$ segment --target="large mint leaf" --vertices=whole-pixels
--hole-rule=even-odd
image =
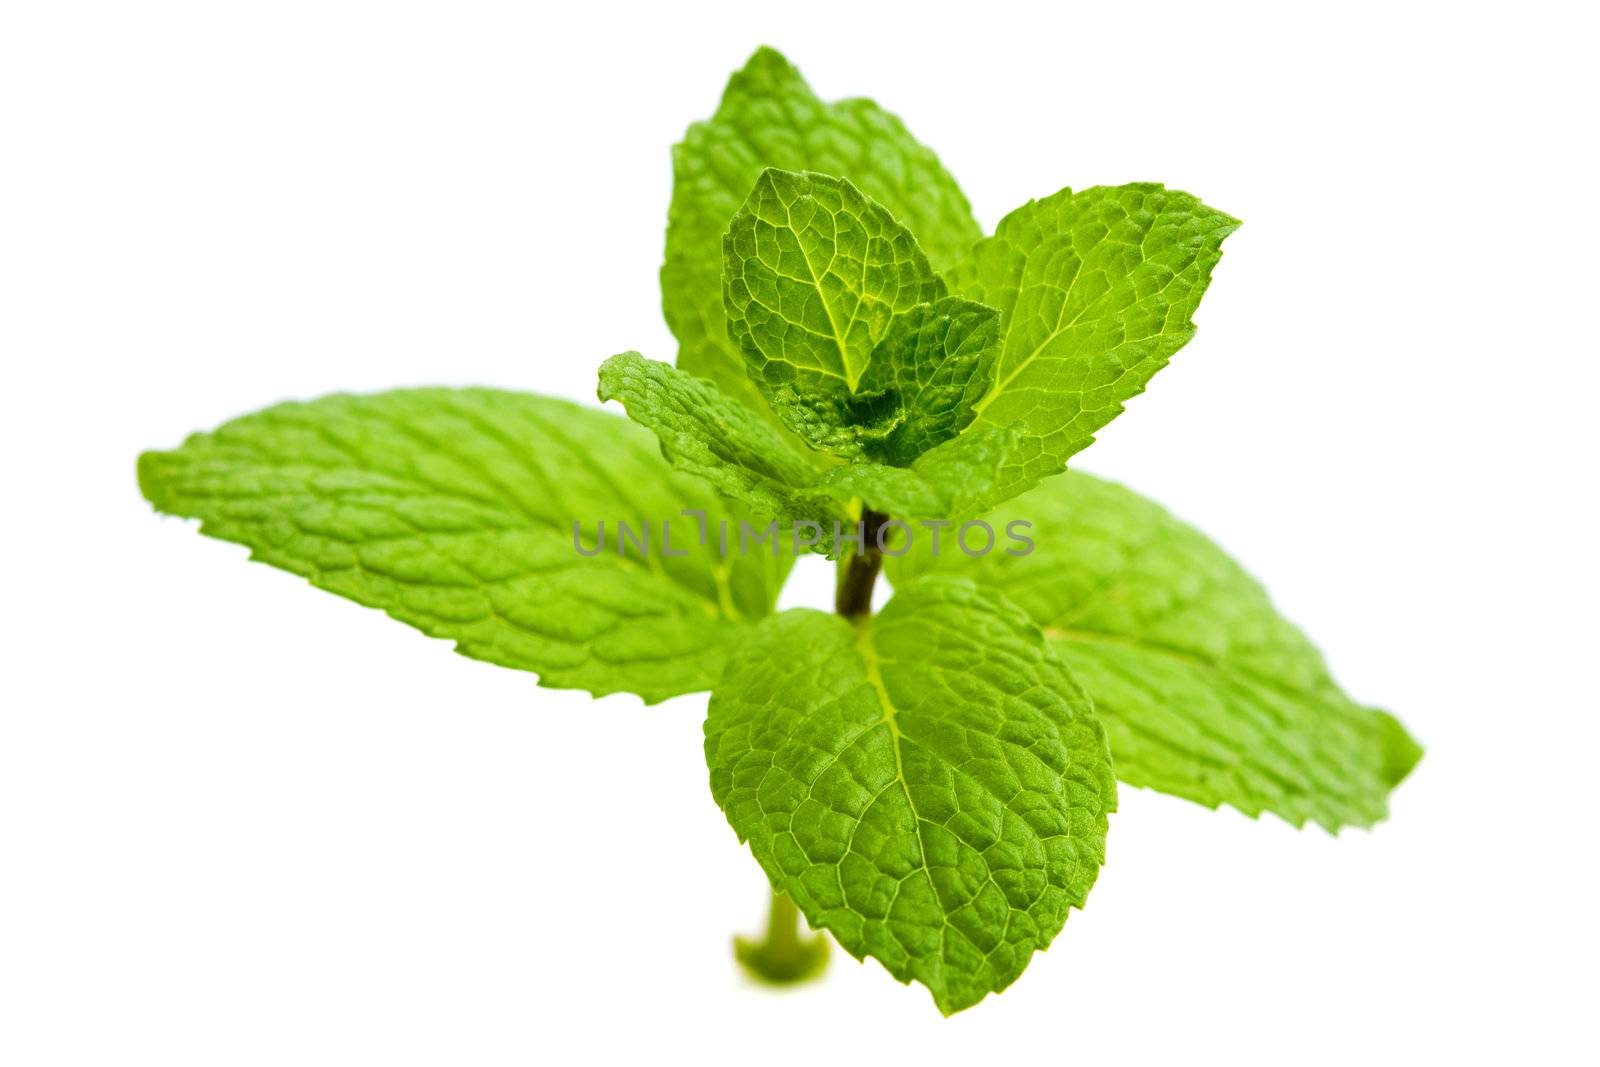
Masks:
[[[833,522],[852,527],[855,501],[899,519],[968,519],[996,503],[995,474],[1016,451],[1020,435],[1016,429],[967,432],[922,454],[908,468],[864,461],[816,467],[802,458],[779,432],[720,391],[710,382],[630,351],[607,360],[600,369],[599,399],[622,401],[630,418],[650,428],[660,439],[662,451],[675,467],[705,480],[719,492],[759,517],[787,523],[814,521],[822,529],[814,547],[825,552],[833,550]]]
[[[947,276],[953,292],[1001,310],[1003,342],[994,389],[978,403],[978,426],[1008,427],[1021,422],[1030,430],[1026,458],[1004,471],[1002,481],[1022,484],[1059,471],[1069,457],[1092,442],[1094,432],[1109,422],[1195,332],[1191,318],[1221,254],[1220,244],[1240,223],[1189,195],[1153,183],[1060,192],[1015,210]]]
[[[827,929],[852,956],[877,958],[899,981],[921,981],[948,1015],[1015,981],[1035,951],[1047,947],[1074,906],[1081,907],[1103,861],[1108,814],[1116,802],[1105,738],[1086,697],[1031,623],[1014,607],[964,581],[932,579],[899,591],[880,616],[855,622],[802,609],[763,622],[738,649],[713,694],[705,730],[712,791],[739,837],[747,841],[777,890],[793,898],[814,928]]]
[[[450,639],[469,657],[538,673],[542,685],[637,693],[650,702],[712,686],[732,645],[752,620],[770,611],[791,559],[759,553],[723,559],[698,543],[698,524],[680,509],[703,509],[713,523],[726,510],[706,487],[669,469],[649,434],[610,414],[532,395],[486,390],[415,389],[365,396],[339,395],[269,408],[192,437],[174,451],[145,453],[139,460],[140,485],[159,511],[200,519],[202,533],[250,546],[252,557],[301,575],[319,587],[380,610],[432,636]],[[637,533],[648,521],[654,538],[649,553],[616,551],[619,519]],[[606,551],[589,559],[575,549],[573,523],[581,521],[584,546],[592,550],[598,521],[606,522]],[[686,551],[682,558],[663,553],[661,523],[672,520],[673,551]]]
[[[792,65],[775,51],[763,47],[731,79],[713,118],[693,125],[673,152],[674,184],[661,279],[664,313],[680,347],[677,364],[693,374],[709,378],[736,400],[759,409],[762,401],[747,376],[740,348],[727,336],[722,292],[723,236],[763,169],[812,170],[846,177],[910,228],[937,270],[953,265],[981,235],[965,197],[932,151],[917,142],[896,117],[864,98],[828,103],[819,100]]]
[[[1109,733],[1117,774],[1124,782],[1168,792],[1211,806],[1229,804],[1253,816],[1268,810],[1299,826],[1310,819],[1332,830],[1344,825],[1368,825],[1386,816],[1386,795],[1415,765],[1421,750],[1392,715],[1354,703],[1332,680],[1322,658],[1301,632],[1277,613],[1260,585],[1205,536],[1133,491],[1071,470],[1010,503],[989,521],[1029,520],[1034,550],[1021,558],[998,552],[976,559],[957,551],[913,554],[886,564],[897,584],[923,572],[966,576],[1004,595],[1025,609],[1088,690]]]
[[[871,413],[856,409],[856,387],[880,341],[886,337],[896,317],[944,296],[944,286],[910,233],[885,208],[866,197],[847,180],[817,173],[798,173],[769,169],[762,173],[741,210],[732,218],[725,242],[724,291],[730,336],[741,346],[752,379],[785,425],[813,447],[848,457],[863,454],[863,437],[880,437],[880,431],[863,428]]]

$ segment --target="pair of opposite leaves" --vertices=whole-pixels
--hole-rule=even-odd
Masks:
[[[689,508],[716,522],[849,514],[855,498],[904,517],[975,513],[1059,470],[1193,332],[1189,319],[1233,220],[1156,185],[1060,193],[1017,210],[984,240],[962,195],[931,153],[870,101],[820,102],[781,56],[763,49],[732,79],[717,114],[678,145],[662,295],[684,373],[631,356],[607,362],[601,386],[659,433],[658,441],[613,416],[547,398],[488,390],[415,390],[277,406],[140,459],[141,487],[159,510],[202,519],[203,532],[249,545],[254,556],[444,638],[472,657],[538,672],[541,684],[661,698],[715,687],[706,733],[714,794],[775,884],[848,950],[926,984],[947,1013],[1008,985],[1085,897],[1101,861],[1116,777],[1206,803],[1336,827],[1373,823],[1420,751],[1394,719],[1344,696],[1305,637],[1274,612],[1259,586],[1203,536],[1129,491],[1076,472],[1052,476],[1009,508],[1035,524],[1032,556],[913,556],[889,563],[896,594],[881,616],[856,624],[811,611],[769,616],[792,560],[763,553],[722,557],[706,535],[683,556],[579,556],[571,542],[574,519],[659,523]],[[724,232],[766,167],[840,174],[880,204],[889,262],[912,261],[907,291],[806,262],[824,310],[857,301],[822,331],[793,254],[852,187],[814,175],[770,177],[772,198],[809,189],[799,217],[757,201],[747,245],[724,293]],[[936,458],[987,441],[957,464]],[[908,252],[920,242],[934,281]],[[760,226],[796,233],[791,245]]]

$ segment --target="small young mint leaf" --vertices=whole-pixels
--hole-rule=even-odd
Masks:
[[[675,474],[661,458],[655,440],[619,417],[554,399],[485,389],[411,389],[365,396],[339,395],[269,408],[191,437],[175,451],[143,453],[138,466],[142,492],[159,511],[201,520],[201,533],[250,546],[252,557],[300,575],[319,587],[385,612],[476,659],[538,673],[540,685],[608,693],[628,690],[651,702],[712,686],[731,647],[752,621],[770,611],[793,557],[756,554],[719,559],[713,538],[700,545],[697,520],[680,516],[681,509],[702,509],[713,524],[729,512],[701,482]],[[651,524],[654,551],[618,554],[618,519],[636,533]],[[592,550],[599,521],[607,524],[605,550],[589,559],[575,548],[573,524],[580,523],[584,548]],[[674,554],[662,553],[662,523],[669,520]]]
[[[659,437],[663,454],[678,469],[702,479],[756,517],[790,523],[810,520],[821,527],[814,548],[827,553],[833,549],[833,522],[853,528],[853,501],[902,519],[969,519],[997,503],[996,472],[1015,462],[1021,438],[1019,430],[971,430],[920,455],[909,468],[867,461],[844,463],[794,449],[774,428],[716,389],[714,384],[630,351],[607,360],[600,370],[599,399],[621,401],[630,418],[651,429]]]
[[[880,615],[855,621],[807,610],[788,611],[758,625],[734,654],[711,699],[704,733],[713,796],[780,892],[793,898],[813,928],[828,930],[853,957],[876,957],[899,981],[920,981],[947,1015],[1007,987],[1062,928],[1071,907],[1082,907],[1105,856],[1105,837],[1116,794],[1104,733],[1091,711],[1090,701],[1020,610],[966,581],[934,578],[900,589]]]
[[[887,426],[883,439],[869,446],[872,456],[894,465],[908,466],[926,451],[958,435],[975,418],[974,406],[992,387],[999,348],[1000,313],[995,309],[969,300],[948,297],[929,304],[920,304],[894,319],[872,353],[856,390],[857,419]]]
[[[845,177],[909,226],[936,269],[945,269],[962,257],[981,234],[965,196],[931,150],[916,141],[897,118],[865,98],[826,103],[818,99],[795,68],[776,51],[763,47],[730,79],[714,117],[690,126],[683,142],[673,148],[673,187],[661,280],[663,311],[680,347],[676,364],[690,373],[713,380],[728,396],[761,412],[762,400],[747,376],[741,349],[727,336],[722,287],[723,239],[730,221],[763,169],[816,170]]]
[[[1238,227],[1238,221],[1189,195],[1154,183],[1062,191],[1014,210],[947,275],[953,293],[1000,309],[1003,341],[994,388],[977,404],[977,426],[1027,425],[1031,442],[1029,462],[1006,475],[1017,483],[1059,472],[1068,458],[1092,442],[1095,431],[1113,419],[1195,331],[1191,317],[1221,256],[1221,241]]]
[[[1303,634],[1275,610],[1260,585],[1204,535],[1128,489],[1070,470],[1016,500],[990,521],[1026,518],[1034,550],[1025,556],[914,552],[885,562],[888,575],[899,586],[924,573],[965,576],[1011,599],[1031,616],[1090,694],[1109,735],[1118,777],[1129,784],[1161,790],[1213,807],[1226,803],[1252,816],[1268,810],[1299,826],[1309,819],[1329,829],[1369,825],[1385,817],[1387,794],[1415,765],[1422,751],[1392,715],[1354,703],[1333,681],[1320,655]]]
[[[861,424],[852,412],[853,395],[873,353],[897,316],[944,296],[945,289],[911,234],[887,209],[867,198],[847,180],[817,173],[770,170],[763,171],[742,208],[733,216],[725,241],[724,291],[730,336],[743,350],[750,376],[785,425],[813,447],[852,459],[865,453],[863,438],[880,437],[880,431]]]

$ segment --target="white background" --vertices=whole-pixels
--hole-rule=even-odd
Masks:
[[[1465,1061],[1594,1062],[1596,981],[1596,478],[1596,210],[1594,32],[1576,4],[1253,6],[970,3],[936,18],[931,7],[510,5],[9,3],[0,17],[0,403],[7,572],[0,615],[0,1063],[31,1064],[501,1064],[685,1057],[700,1062],[1222,1063]],[[1353,695],[1396,709],[1428,749],[1383,826],[1336,837],[1126,788],[1091,903],[1010,991],[946,1022],[925,993],[839,955],[826,982],[785,996],[751,988],[733,969],[728,937],[762,921],[765,881],[710,800],[700,748],[703,696],[658,706],[540,690],[529,676],[493,669],[152,514],[135,491],[135,454],[282,398],[425,383],[485,383],[592,400],[594,365],[627,347],[671,359],[656,283],[670,179],[668,148],[760,42],[784,48],[826,97],[869,94],[904,117],[962,181],[983,223],[1060,186],[1162,179],[1243,218],[1198,317],[1200,334],[1081,460],[1171,505],[1239,555],[1319,642]],[[823,603],[827,574],[811,568],[787,601]]]

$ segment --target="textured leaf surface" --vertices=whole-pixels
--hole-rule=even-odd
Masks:
[[[936,268],[944,269],[960,258],[981,235],[965,196],[931,151],[917,142],[896,117],[864,98],[828,103],[819,100],[792,65],[774,50],[762,48],[731,79],[713,118],[693,125],[673,152],[674,184],[661,279],[665,317],[680,345],[678,366],[715,382],[725,393],[759,410],[759,396],[747,375],[741,350],[727,335],[722,291],[723,235],[763,169],[810,170],[846,177],[910,228]]]
[[[818,516],[801,503],[799,489],[816,484],[827,472],[766,421],[721,391],[712,383],[631,351],[608,359],[600,368],[598,397],[623,403],[630,418],[649,428],[660,440],[663,452],[676,468],[705,480],[723,495],[749,508],[753,515],[783,519],[832,519],[834,510]]]
[[[655,432],[668,459],[679,469],[700,478],[756,516],[788,522],[812,521],[825,529],[817,550],[831,551],[833,521],[850,525],[857,499],[878,511],[902,518],[970,518],[995,504],[995,474],[1015,452],[1019,439],[1018,431],[977,431],[961,435],[919,456],[910,468],[865,461],[816,467],[802,458],[775,429],[717,390],[713,383],[631,352],[610,358],[600,370],[599,398],[622,401],[630,417]]]
[[[1022,435],[1014,428],[1006,431],[989,429],[964,433],[920,455],[909,468],[871,462],[858,462],[835,468],[818,484],[817,491],[840,500],[858,498],[879,512],[901,519],[947,519],[962,521],[975,517],[1002,499],[997,474],[1017,453]]]
[[[1252,815],[1269,810],[1298,825],[1310,819],[1332,830],[1344,825],[1368,825],[1386,816],[1386,796],[1418,760],[1421,751],[1393,716],[1352,702],[1332,681],[1321,656],[1299,630],[1277,613],[1260,586],[1209,539],[1153,503],[1120,486],[1071,470],[1006,506],[1004,517],[1031,520],[1035,550],[1028,556],[941,554],[936,561],[917,553],[887,564],[897,583],[923,572],[966,576],[1002,593],[1028,612],[1093,697],[1097,714],[1107,727],[1117,774],[1123,781],[1176,794],[1209,806],[1228,804]]]
[[[924,452],[958,435],[975,417],[974,406],[993,385],[995,359],[998,354],[1000,317],[996,309],[960,298],[946,298],[933,303],[919,305],[896,317],[871,355],[857,389],[861,397],[856,406],[864,418],[885,428],[882,441],[869,446],[874,457],[895,465],[909,465]]]
[[[864,420],[852,411],[855,389],[877,344],[886,336],[895,317],[944,296],[944,286],[906,228],[844,179],[818,174],[769,170],[763,171],[745,204],[732,219],[725,243],[724,288],[730,335],[742,348],[751,377],[784,424],[812,446],[842,455],[860,455],[862,450],[856,425]]]
[[[200,519],[202,533],[250,546],[252,557],[304,576],[317,586],[385,612],[433,636],[454,640],[465,656],[539,673],[541,684],[606,693],[629,690],[651,701],[710,687],[719,675],[729,647],[754,619],[769,612],[791,559],[761,555],[723,560],[697,543],[695,520],[681,518],[679,509],[725,510],[708,488],[669,470],[650,435],[612,415],[541,396],[486,390],[414,389],[367,396],[340,395],[270,408],[189,438],[179,449],[141,455],[138,472],[144,494],[162,512]],[[654,528],[653,552],[617,554],[616,521]],[[588,559],[574,548],[573,522],[581,521],[584,545],[591,547],[599,521],[607,522],[606,552]],[[669,519],[681,558],[662,556],[659,524]]]
[[[1224,238],[1240,224],[1188,195],[1151,183],[1058,192],[1013,211],[948,277],[953,292],[1001,310],[1003,343],[993,390],[978,403],[978,426],[1006,427],[1024,422],[1030,430],[1022,460],[1004,471],[1002,481],[1022,484],[1059,471],[1069,457],[1092,442],[1094,433],[1115,416],[1195,333],[1191,317],[1208,284]]]
[[[1107,814],[1116,802],[1105,738],[1082,691],[1017,609],[965,582],[933,579],[900,591],[880,616],[856,623],[804,609],[762,622],[734,655],[711,700],[705,740],[713,794],[778,889],[793,898],[814,928],[825,928],[854,956],[872,955],[900,980],[922,982],[947,1014],[1008,986],[1061,929],[1070,907],[1082,905],[1104,859]]]

